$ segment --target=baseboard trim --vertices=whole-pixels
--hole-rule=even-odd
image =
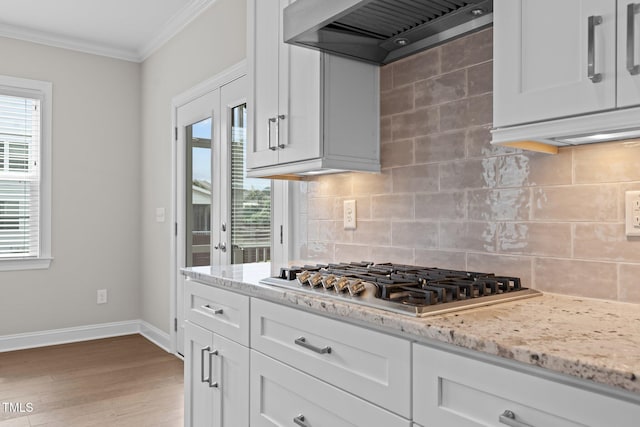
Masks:
[[[0,352],[4,352],[84,341],[139,333],[158,346],[169,352],[170,346],[170,335],[142,320],[132,320],[130,321],[116,322],[50,330],[19,334],[0,336]]]

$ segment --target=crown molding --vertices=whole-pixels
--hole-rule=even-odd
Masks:
[[[183,29],[217,0],[193,0],[169,20],[156,34],[150,41],[140,48],[127,49],[110,46],[106,44],[93,42],[78,38],[71,37],[4,24],[0,26],[0,37],[5,37],[61,48],[138,63],[142,62]]]

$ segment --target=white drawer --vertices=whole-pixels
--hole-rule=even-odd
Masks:
[[[187,320],[202,327],[248,347],[249,343],[249,297],[206,285],[187,279],[185,283],[185,315]]]
[[[542,427],[575,427],[579,426],[606,427],[626,427],[637,426],[640,418],[640,406],[614,398],[477,360],[420,345],[414,345],[414,421],[426,427],[452,426],[461,427],[495,426],[502,427],[508,425]],[[499,417],[507,410],[513,413],[517,422],[509,424],[509,418],[499,422]]]
[[[252,299],[251,316],[251,347],[320,379],[410,419],[411,406],[410,387],[411,382],[410,363],[411,350],[409,341],[357,326],[261,300]],[[330,349],[330,352],[321,353],[321,349]]]
[[[250,426],[255,427],[289,426],[328,427],[350,427],[361,426],[408,427],[412,424],[407,420],[371,404],[257,352],[251,350],[250,413]]]

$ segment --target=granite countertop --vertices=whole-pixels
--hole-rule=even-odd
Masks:
[[[183,270],[183,274],[204,283],[265,299],[344,319],[423,342],[433,340],[517,361],[636,393],[640,393],[640,310],[638,305],[550,294],[532,298],[450,313],[420,318],[411,317],[301,293],[295,291],[258,284],[259,280],[271,276],[269,263],[211,267],[195,267]]]

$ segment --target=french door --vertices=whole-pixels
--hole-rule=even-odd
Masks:
[[[176,351],[183,355],[184,337],[184,277],[180,273],[180,268],[187,267],[269,261],[271,256],[271,180],[246,178],[246,96],[248,91],[247,76],[242,76],[218,87],[178,107],[176,111],[177,142],[176,155],[176,276]]]

